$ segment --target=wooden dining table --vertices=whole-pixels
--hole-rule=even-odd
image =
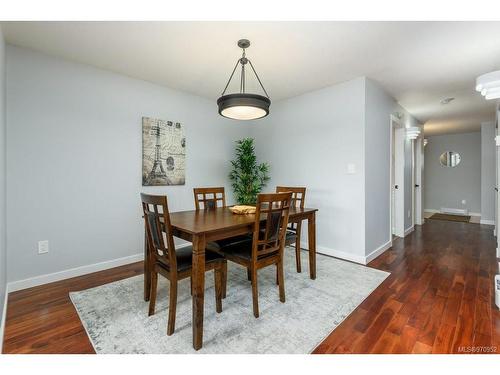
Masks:
[[[203,343],[204,294],[205,286],[205,251],[207,243],[244,234],[252,233],[255,220],[255,214],[236,215],[225,207],[211,210],[198,210],[169,213],[174,236],[181,238],[192,243],[193,250],[192,259],[192,316],[193,346],[195,350],[199,350]],[[307,208],[291,207],[289,213],[289,223],[297,223],[307,219],[308,225],[308,242],[310,278],[314,280],[316,276],[316,226],[315,219],[317,208]],[[148,246],[145,240],[144,283],[144,300],[149,301],[151,283],[151,273]],[[262,220],[266,219],[263,214]]]

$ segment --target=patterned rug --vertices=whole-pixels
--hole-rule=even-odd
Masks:
[[[457,222],[470,222],[471,216],[446,214],[436,213],[429,217],[429,219],[436,220],[452,221]]]
[[[253,318],[251,285],[247,278],[246,270],[228,261],[228,281],[227,298],[223,300],[223,313],[215,313],[215,301],[212,271],[206,273],[204,344],[199,353],[309,353],[359,305],[389,274],[385,272],[318,254],[317,259],[317,280],[309,279],[307,252],[303,252],[303,270],[300,274],[295,271],[294,251],[287,248],[285,263],[285,279],[286,303],[280,303],[278,296],[278,289],[275,283],[275,266],[259,270],[259,296],[260,318]],[[97,353],[196,353],[192,347],[191,300],[188,278],[179,282],[176,327],[173,336],[166,336],[168,305],[168,285],[166,279],[160,276],[159,281],[156,314],[148,318],[148,303],[143,300],[143,276],[137,276],[83,291],[70,293],[70,297]]]

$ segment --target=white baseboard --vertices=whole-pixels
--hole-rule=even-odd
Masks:
[[[424,212],[429,213],[441,213],[441,210],[433,209],[424,209]],[[481,213],[472,212],[468,212],[468,214],[466,215],[471,216],[480,217],[481,215]],[[459,214],[461,214],[460,212]]]
[[[340,251],[325,247],[316,245],[316,249],[317,253],[318,253],[346,260],[365,265],[366,260],[364,256],[357,255]],[[308,242],[301,242],[301,247],[307,250],[308,246]]]
[[[140,261],[144,259],[144,254],[142,251],[141,253],[116,259],[70,269],[49,274],[42,275],[26,279],[10,282],[8,283],[7,292],[13,292],[24,289],[49,283],[83,275],[108,269],[136,262]]]
[[[455,208],[445,207],[441,207],[440,210],[441,213],[446,214],[466,215],[469,215],[469,213],[468,209],[464,208]]]
[[[380,255],[392,246],[392,241],[390,241],[376,249],[366,256],[358,255],[336,250],[322,246],[316,246],[317,253],[326,255],[331,256],[345,260],[360,264],[365,265]],[[301,247],[307,250],[308,246],[308,242],[301,242]]]
[[[480,222],[480,224],[489,225],[495,225],[495,221],[493,220],[485,220],[481,219]]]
[[[389,241],[373,251],[365,257],[365,264],[367,264],[379,256],[387,250],[392,247],[392,240]]]
[[[414,231],[414,225],[412,225],[412,226],[406,229],[404,233],[404,235],[405,237]]]
[[[4,303],[4,307],[0,323],[0,354],[2,354],[4,337],[6,318],[7,307],[8,297],[8,292],[6,289],[5,294]]]

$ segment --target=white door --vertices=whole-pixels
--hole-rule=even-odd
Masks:
[[[392,152],[391,153],[391,225],[392,231],[391,233],[393,236],[396,232],[395,223],[396,225],[395,212],[395,202],[396,198],[395,195],[395,170],[396,166],[395,159],[395,130],[393,127],[391,130],[392,134],[391,139],[392,144],[391,147]]]
[[[415,142],[415,188],[415,224],[419,225],[423,225],[423,205],[422,201],[423,187],[423,180],[422,176],[423,172],[423,138],[419,137]]]
[[[405,129],[398,122],[393,119],[391,122],[391,134],[392,138],[391,147],[391,197],[391,226],[392,232],[391,234],[400,237],[404,237],[404,155]]]

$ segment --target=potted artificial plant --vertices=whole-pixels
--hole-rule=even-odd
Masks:
[[[235,159],[231,161],[232,169],[229,176],[237,203],[241,205],[255,205],[257,200],[257,196],[270,179],[269,172],[269,165],[265,163],[258,164],[254,146],[254,140],[251,138],[246,138],[236,141],[236,147],[235,151],[236,155]]]

